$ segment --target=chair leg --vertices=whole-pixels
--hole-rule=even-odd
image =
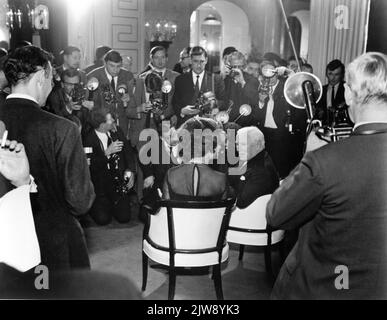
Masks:
[[[242,261],[244,253],[245,246],[242,244],[240,245],[239,256],[239,261]]]
[[[222,287],[221,270],[221,266],[220,264],[213,266],[213,275],[215,288],[217,299],[218,300],[224,300],[223,292]]]
[[[271,256],[271,245],[267,245],[264,250],[265,260],[266,271],[271,277],[273,274],[272,265]]]
[[[174,268],[170,268],[169,271],[169,285],[168,300],[174,300],[175,291],[176,283],[176,272]]]
[[[146,289],[147,280],[148,274],[148,257],[143,251],[142,254],[142,268],[143,273],[142,286],[142,291],[145,291]]]

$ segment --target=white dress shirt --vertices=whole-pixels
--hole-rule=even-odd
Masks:
[[[27,94],[17,93],[11,93],[11,94],[7,96],[6,100],[15,98],[18,99],[24,99],[29,100],[37,104],[39,104],[35,98]]]
[[[194,72],[192,72],[192,76],[194,87],[195,87],[197,80],[197,76],[199,76],[199,90],[201,89],[203,80],[204,78],[205,71],[204,70],[201,74],[197,74]]]
[[[269,100],[267,104],[267,109],[266,114],[265,123],[264,128],[278,129],[278,127],[275,122],[273,115],[274,107],[274,102],[273,95],[279,83],[279,81],[277,81],[277,83],[273,86],[272,91],[269,95]]]
[[[108,73],[105,67],[105,72],[109,81],[110,84],[111,82],[113,77],[111,77],[113,76],[109,74],[109,71]],[[115,86],[114,90],[118,89],[117,88],[118,80],[118,76],[115,76],[114,79]]]
[[[108,135],[107,133],[103,133],[96,130],[95,131],[104,148],[104,151],[106,151],[108,147]]]

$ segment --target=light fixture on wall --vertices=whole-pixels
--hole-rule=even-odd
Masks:
[[[209,14],[204,20],[203,24],[206,25],[221,25],[221,21],[214,16],[215,15]]]
[[[166,20],[158,20],[154,21],[150,21],[145,23],[146,36],[147,40],[151,42],[171,42],[175,39],[177,31],[177,25],[175,22]]]
[[[6,24],[8,28],[13,29],[17,28],[21,29],[26,21],[28,21],[28,25],[30,25],[33,29],[38,30],[45,30],[49,29],[49,11],[47,6],[43,5],[38,5],[32,10],[28,4],[18,8],[14,7],[9,7],[6,14]],[[24,19],[26,15],[29,19]]]

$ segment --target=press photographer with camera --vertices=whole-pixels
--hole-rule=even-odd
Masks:
[[[198,115],[202,112],[200,100],[206,93],[211,92],[214,94],[217,101],[217,105],[220,110],[224,110],[224,103],[226,100],[226,94],[223,80],[220,75],[211,74],[205,70],[205,68],[208,62],[208,55],[204,48],[198,46],[191,49],[191,58],[192,68],[191,72],[185,73],[176,78],[175,87],[175,91],[172,102],[174,108],[175,114],[178,118],[178,124],[180,125],[191,117]]]
[[[256,105],[258,100],[258,88],[259,84],[258,80],[244,71],[246,67],[246,58],[241,52],[236,51],[227,56],[225,72],[226,76],[224,80],[227,96],[227,101],[231,101],[229,113],[229,121],[234,122],[238,117],[238,124],[243,127],[255,125],[253,117],[250,116],[241,118],[240,115],[240,107],[245,104],[252,106]]]
[[[126,113],[129,118],[129,135],[132,146],[137,148],[138,152],[143,144],[139,140],[139,136],[142,130],[146,128],[151,128],[157,130],[158,123],[163,120],[172,118],[172,122],[176,122],[172,105],[172,97],[174,92],[175,80],[179,74],[167,68],[168,56],[166,49],[160,46],[157,46],[151,49],[149,57],[150,61],[146,70],[131,82],[131,87],[133,91],[134,98],[129,103]]]
[[[83,144],[85,148],[92,148],[93,152],[90,156],[90,168],[91,178],[95,187],[96,199],[90,211],[90,215],[98,225],[105,225],[111,223],[113,216],[119,223],[125,223],[129,221],[131,217],[135,194],[132,189],[134,185],[136,168],[135,159],[135,154],[125,137],[120,127],[115,127],[115,122],[109,110],[105,108],[99,108],[91,111],[91,124],[93,128],[83,139]]]
[[[61,85],[54,87],[47,100],[46,107],[47,110],[55,114],[65,118],[75,123],[80,127],[85,128],[89,117],[89,111],[94,108],[94,102],[86,100],[87,92],[85,88],[81,84],[81,76],[77,70],[71,69],[66,69],[61,75]]]
[[[128,127],[129,121],[126,112],[129,102],[133,98],[131,97],[130,82],[134,78],[132,73],[122,68],[123,63],[123,59],[119,51],[111,50],[104,56],[104,66],[98,68],[89,73],[87,76],[88,81],[93,79],[97,79],[99,84],[97,90],[93,96],[93,100],[96,106],[107,108],[115,120],[117,125],[121,128],[126,139],[128,135]]]

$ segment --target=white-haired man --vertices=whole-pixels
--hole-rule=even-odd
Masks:
[[[239,166],[240,174],[230,174],[229,179],[231,185],[235,191],[237,199],[237,207],[242,209],[246,208],[261,196],[271,194],[279,187],[279,177],[271,158],[265,150],[265,141],[263,133],[257,127],[246,127],[239,130],[236,137],[236,146],[239,156]],[[231,169],[235,172],[234,168]]]
[[[267,221],[273,227],[288,230],[301,227],[299,239],[282,268],[271,296],[278,299],[387,299],[387,201],[386,197],[387,185],[387,167],[385,163],[387,156],[387,56],[379,53],[368,53],[361,56],[349,65],[345,95],[352,119],[355,123],[353,135],[349,138],[307,153],[298,167],[282,184],[274,194],[267,207]]]

